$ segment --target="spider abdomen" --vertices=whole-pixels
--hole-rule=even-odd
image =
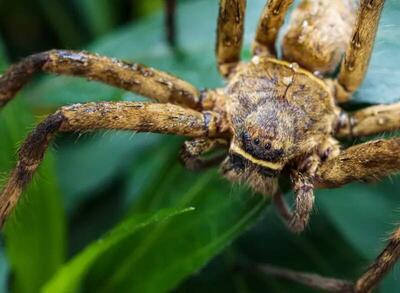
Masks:
[[[357,1],[351,0],[327,1],[321,1],[303,0],[293,13],[291,17],[288,31],[285,34],[282,45],[283,56],[285,60],[296,62],[313,72],[320,72],[321,74],[330,73],[337,68],[351,38],[352,28],[354,24],[356,16]]]

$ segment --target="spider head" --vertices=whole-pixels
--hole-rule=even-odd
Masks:
[[[220,167],[223,174],[228,180],[241,183],[245,183],[252,187],[256,191],[266,195],[270,195],[276,192],[278,187],[278,177],[280,170],[258,164],[253,161],[241,150],[232,145],[228,156]]]
[[[250,163],[259,167],[260,170],[270,177],[276,177],[291,158],[297,155],[296,140],[296,125],[295,116],[291,116],[277,107],[269,107],[259,107],[257,110],[242,116],[234,116],[232,123],[234,135],[230,147],[230,152],[243,158]]]
[[[232,141],[230,146],[229,155],[222,165],[222,173],[230,180],[248,184],[256,191],[266,195],[275,193],[278,186],[278,178],[285,164],[285,151],[281,143],[272,141],[265,136],[260,135],[263,131],[250,132],[249,130],[255,128],[249,128],[241,131]]]
[[[277,107],[270,107],[266,108],[261,106],[256,110],[249,113],[240,113],[232,117],[233,136],[230,147],[229,154],[222,167],[223,174],[230,180],[235,181],[244,182],[252,186],[255,190],[264,194],[270,194],[276,191],[278,177],[285,166],[291,159],[297,155],[297,150],[295,147],[296,126],[293,117],[283,117],[286,113]]]

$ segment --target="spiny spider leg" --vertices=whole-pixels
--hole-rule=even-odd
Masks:
[[[322,163],[319,167],[316,174],[314,183],[317,188],[335,188],[354,181],[371,182],[392,174],[400,170],[400,158],[399,154],[400,144],[400,137],[384,140],[376,140],[353,146],[343,151],[337,156]]]
[[[295,208],[291,218],[288,224],[288,226],[293,232],[298,233],[302,232],[307,226],[313,207],[315,198],[314,197],[314,187],[312,181],[310,177],[299,172],[296,172],[296,174],[292,175],[293,185],[293,189],[295,193]]]
[[[376,34],[378,28],[381,12],[384,6],[385,0],[361,0],[356,21],[352,35],[351,43],[348,46],[344,58],[340,67],[340,71],[337,79],[335,83],[336,98],[338,102],[345,102],[349,100],[352,94],[361,84],[365,76],[372,51]]]
[[[203,158],[200,156],[218,147],[228,146],[228,141],[223,139],[207,139],[200,138],[184,142],[180,155],[181,160],[187,169],[195,171],[204,169],[218,164],[222,162],[225,158],[227,154],[222,154],[209,158]]]
[[[312,192],[312,187],[329,188],[337,187],[355,181],[374,181],[400,170],[400,158],[398,154],[400,146],[400,137],[386,140],[377,140],[354,146],[343,151],[338,155],[321,163],[313,176],[308,178],[315,178],[314,182],[309,181]],[[352,285],[347,281],[326,278],[313,274],[298,272],[285,269],[269,267],[259,269],[265,273],[297,282],[316,288],[332,292],[353,292],[360,293],[369,292],[376,287],[400,257],[400,227],[393,234],[387,246],[365,273]],[[357,135],[367,135],[376,133],[380,131],[398,128],[398,106],[398,104],[384,106],[375,106],[358,111],[354,115],[359,119],[353,119],[353,132]],[[288,207],[281,193],[277,193],[273,198],[275,205],[283,218],[290,224],[293,218],[293,214]],[[308,212],[303,214],[308,215],[313,205],[306,205],[312,201],[302,200]],[[338,131],[342,135],[350,133],[351,130]],[[383,126],[379,122],[382,118],[387,123]],[[299,172],[299,183],[303,174]],[[297,218],[308,219],[304,216]],[[294,190],[298,189],[294,183]],[[292,173],[292,182],[294,177]]]
[[[293,0],[269,0],[265,5],[260,19],[258,25],[255,38],[253,45],[253,54],[258,55],[269,55],[276,56],[276,42],[280,27],[281,27],[284,21],[285,16],[290,6],[293,2]]]
[[[279,214],[286,224],[291,231],[295,233],[301,233],[307,226],[313,208],[315,196],[314,196],[312,180],[310,179],[303,178],[303,180],[298,179],[298,180],[295,184],[295,207],[294,211],[291,210],[286,202],[283,194],[279,191],[273,195],[273,203]]]
[[[218,70],[223,77],[228,77],[240,60],[240,55],[243,41],[244,23],[244,17],[246,4],[246,0],[220,0],[219,13],[218,17],[216,50]]]
[[[176,21],[176,0],[166,0],[164,1],[165,9],[165,22],[166,38],[168,43],[172,48],[176,47],[177,43]]]
[[[49,144],[56,132],[89,131],[99,129],[113,129],[146,132],[154,132],[192,137],[215,137],[224,135],[219,115],[212,112],[199,112],[170,104],[161,104],[126,102],[103,102],[99,103],[78,104],[62,108],[39,124],[22,145],[19,152],[19,160],[0,196],[0,223],[3,223],[17,202],[22,191],[43,159],[44,154]]]
[[[355,286],[355,292],[369,292],[379,284],[379,283],[394,265],[398,260],[400,256],[400,228],[398,228],[392,235],[386,247],[362,276],[356,281]]]
[[[314,195],[314,187],[312,178],[315,176],[316,169],[320,161],[317,155],[312,155],[304,161],[303,166],[299,166],[299,170],[295,170],[291,172],[291,177],[293,189],[295,193],[295,207],[293,212],[288,206],[281,192],[279,191],[273,195],[273,202],[283,220],[284,220],[291,231],[295,233],[301,233],[307,226],[313,207],[315,198]]]
[[[349,281],[324,277],[317,274],[296,271],[269,265],[257,265],[254,269],[257,271],[267,275],[276,277],[303,284],[309,287],[330,292],[341,292],[364,293],[371,292],[379,283],[400,257],[400,227],[393,234],[389,242],[386,247],[364,274],[353,283]]]
[[[18,63],[10,67],[0,78],[0,107],[4,105],[15,96],[16,92],[22,88],[30,79],[34,73],[42,71],[56,74],[80,76],[106,83],[110,85],[131,91],[158,101],[164,103],[168,102],[199,109],[199,92],[194,86],[169,74],[134,63],[133,64],[106,57],[101,56],[82,51],[52,50],[29,56]]]
[[[337,130],[335,135],[338,137],[346,137],[348,138],[372,135],[387,131],[392,131],[400,129],[400,103],[394,103],[396,104],[384,105],[378,105],[365,108],[350,114],[343,112],[339,118]]]
[[[347,149],[337,156],[324,162],[319,168],[316,175],[314,184],[318,187],[325,188],[337,187],[355,181],[375,181],[382,177],[387,176],[400,170],[400,158],[399,154],[400,144],[400,137],[384,140],[377,140],[354,146]],[[387,273],[400,257],[400,227],[394,233],[385,249],[378,257],[363,276],[356,282],[355,289],[356,292],[368,292],[379,283],[379,282]]]

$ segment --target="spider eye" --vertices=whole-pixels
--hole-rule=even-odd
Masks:
[[[242,138],[243,144],[246,144],[251,143],[251,137],[249,133],[245,131],[242,134]]]
[[[261,139],[259,137],[253,138],[251,136],[247,131],[243,131],[241,134],[242,149],[247,153],[257,159],[275,162],[279,160],[282,155],[284,154],[284,150],[280,148],[273,148],[271,141],[265,142]]]

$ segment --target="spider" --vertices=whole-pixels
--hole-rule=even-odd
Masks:
[[[32,132],[19,149],[19,159],[0,196],[0,219],[2,224],[16,205],[22,191],[31,179],[56,132],[86,131],[102,129],[113,129],[181,135],[191,139],[184,142],[180,156],[187,169],[197,170],[220,163],[221,174],[231,181],[244,183],[265,196],[270,196],[279,213],[292,231],[299,233],[306,227],[313,207],[315,188],[333,188],[355,181],[372,181],[400,170],[399,138],[374,140],[342,150],[337,139],[361,137],[400,128],[400,104],[373,106],[351,113],[342,110],[338,105],[348,101],[360,85],[366,73],[384,0],[361,0],[358,6],[351,1],[319,1],[303,0],[293,13],[282,43],[282,61],[276,57],[276,37],[293,0],[270,0],[263,9],[254,40],[251,62],[240,61],[246,0],[220,0],[217,33],[216,57],[218,70],[226,80],[225,87],[200,91],[191,84],[167,73],[135,63],[130,63],[81,51],[53,50],[32,55],[9,68],[0,78],[0,106],[5,106],[36,72],[41,72],[86,77],[148,97],[159,103],[133,102],[105,102],[78,104],[63,107],[45,119]],[[368,292],[374,288],[394,264],[400,255],[400,228],[393,234],[387,246],[360,278],[353,283],[339,280],[330,280],[337,291]],[[281,175],[290,178],[295,195],[295,205],[292,211],[287,205],[278,186],[278,179]],[[207,157],[203,155],[217,148],[223,148],[226,152],[224,156]],[[286,272],[292,279],[296,279],[296,272]],[[331,74],[339,66],[337,78]],[[317,282],[321,277],[314,277],[309,283]]]

